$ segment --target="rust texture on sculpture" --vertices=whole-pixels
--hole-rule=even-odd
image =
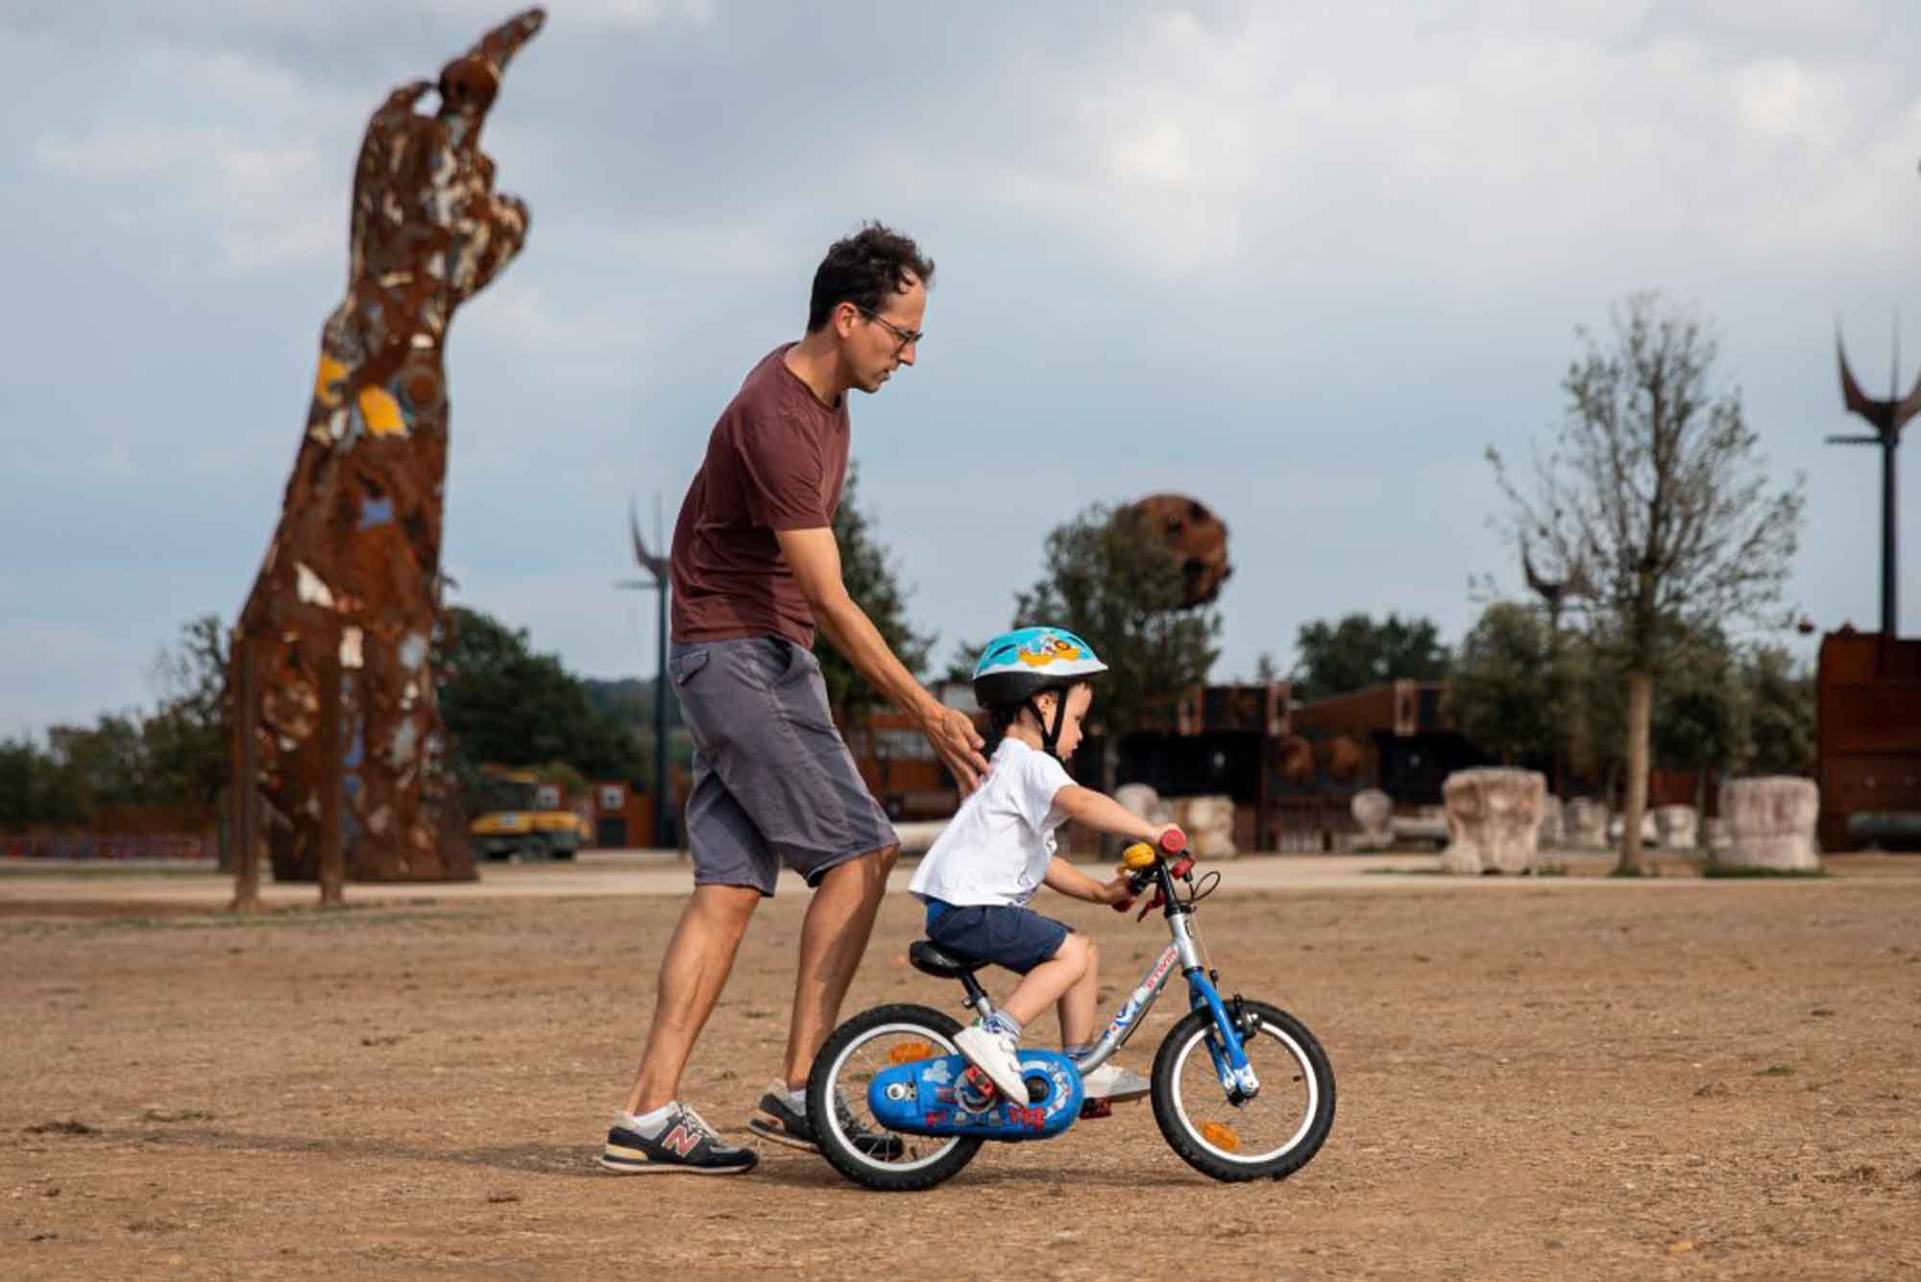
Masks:
[[[1181,569],[1183,580],[1183,606],[1190,608],[1214,602],[1232,571],[1227,552],[1227,527],[1206,505],[1189,497],[1173,494],[1158,494],[1142,499],[1130,508],[1150,528],[1162,536]]]
[[[241,849],[264,839],[278,879],[326,881],[328,852],[360,881],[471,878],[472,863],[442,769],[443,734],[428,655],[441,615],[441,537],[449,422],[444,347],[454,311],[491,281],[520,252],[529,220],[522,201],[494,193],[494,164],[480,149],[480,133],[509,61],[545,20],[537,8],[509,19],[444,67],[437,82],[419,81],[397,88],[370,118],[354,174],[347,295],[326,321],[307,423],[274,534],[235,631],[235,769]],[[433,115],[415,109],[430,92],[439,98]]]

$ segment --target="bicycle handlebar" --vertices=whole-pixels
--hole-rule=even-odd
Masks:
[[[1178,855],[1187,848],[1187,836],[1179,827],[1171,826],[1162,832],[1154,845],[1143,842],[1134,843],[1123,852],[1123,866],[1128,871],[1128,898],[1112,905],[1116,912],[1127,912],[1154,877],[1156,869],[1164,855]],[[1154,900],[1148,905],[1149,909],[1160,905],[1163,897],[1157,888]],[[1192,860],[1184,860],[1185,867],[1177,866],[1176,876],[1184,875]]]

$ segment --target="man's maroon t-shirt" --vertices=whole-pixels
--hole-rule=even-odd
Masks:
[[[838,408],[828,409],[784,363],[785,343],[757,363],[719,419],[678,516],[670,555],[673,639],[683,643],[769,635],[783,636],[806,648],[813,643],[814,616],[778,547],[775,531],[829,527],[841,497],[849,451],[850,423],[844,394]]]

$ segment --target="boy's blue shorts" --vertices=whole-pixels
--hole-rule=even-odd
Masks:
[[[1020,906],[1002,905],[955,906],[936,899],[927,899],[927,938],[943,949],[976,960],[991,962],[1023,975],[1054,956],[1070,932],[1069,926]]]

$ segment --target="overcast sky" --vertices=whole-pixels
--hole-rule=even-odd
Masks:
[[[1454,641],[1478,613],[1468,576],[1519,577],[1486,519],[1498,501],[1483,448],[1521,454],[1556,422],[1576,325],[1604,327],[1612,301],[1652,288],[1699,308],[1721,334],[1721,364],[1782,479],[1806,472],[1809,518],[1792,585],[1796,604],[1824,626],[1877,622],[1878,456],[1820,442],[1855,427],[1841,413],[1832,353],[1837,319],[1868,388],[1886,388],[1892,312],[1909,299],[1907,362],[1921,358],[1921,11],[1909,0],[1521,3],[898,5],[563,0],[510,71],[486,137],[500,183],[533,208],[527,252],[455,321],[445,560],[461,601],[495,613],[591,676],[652,670],[648,599],[626,592],[625,505],[661,494],[670,524],[715,416],[758,356],[801,329],[811,273],[828,241],[875,217],[915,234],[939,265],[918,366],[852,406],[862,496],[912,588],[912,617],[951,644],[1003,627],[1050,528],[1089,502],[1178,489],[1213,505],[1233,531],[1220,677],[1249,673],[1262,650],[1287,663],[1301,621],[1357,610],[1430,614]],[[301,431],[322,319],[341,297],[350,173],[365,118],[397,82],[429,75],[510,9],[478,0],[143,0],[138,6],[11,0],[0,5],[0,340],[0,620],[0,735],[152,702],[151,659],[193,615],[235,616],[264,550]],[[1902,575],[1910,632],[1921,609],[1921,511],[1910,501]]]

